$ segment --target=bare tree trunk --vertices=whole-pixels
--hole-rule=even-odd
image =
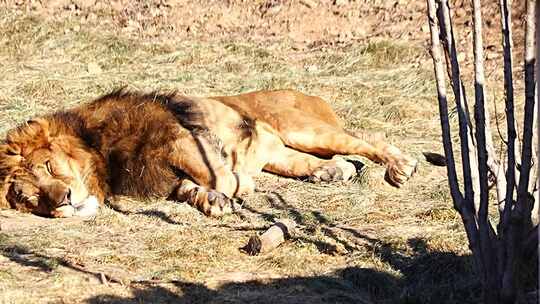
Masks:
[[[540,45],[538,45],[540,41],[540,26],[536,26],[536,42],[537,40],[536,56],[537,60],[536,64],[536,68],[537,82],[540,78]],[[537,135],[540,136],[540,85],[537,83],[537,117],[536,115],[537,123]],[[540,1],[536,1],[536,24],[539,25],[540,23]],[[540,193],[540,173],[538,178],[537,189],[537,195]],[[537,155],[540,155],[540,138],[537,144]],[[537,169],[539,173],[540,171],[540,160],[537,164]],[[540,201],[540,196],[536,196],[538,197],[537,201]],[[540,216],[540,209],[539,214]]]
[[[488,124],[486,120],[488,111],[485,105],[485,90],[484,61],[482,30],[482,17],[480,0],[473,0],[473,20],[474,28],[473,35],[474,53],[475,85],[475,104],[474,108],[476,127],[476,138],[478,158],[478,165],[480,198],[478,214],[478,226],[480,238],[481,256],[484,262],[487,266],[484,269],[483,277],[484,283],[483,287],[484,303],[496,303],[499,297],[495,291],[500,289],[498,278],[497,269],[492,265],[496,265],[495,253],[495,248],[491,236],[491,226],[488,216],[489,195],[488,182],[488,136],[486,131],[489,131]]]
[[[539,245],[540,233],[540,229],[538,229],[538,219],[540,219],[540,207],[539,209],[540,202],[540,161],[538,161],[538,158],[540,158],[540,139],[537,141],[537,187],[535,201],[536,212],[534,214],[536,217],[537,232],[535,250],[536,248],[536,255],[537,257],[540,251]],[[536,43],[537,41],[536,56],[537,61],[536,64],[536,80],[540,79],[540,1],[536,1],[536,34]],[[536,135],[537,133],[537,139],[540,135],[540,86],[537,82],[536,92],[537,100],[536,99],[537,107],[537,112],[536,116],[537,128]],[[540,263],[538,263],[538,273],[540,276]],[[540,285],[537,286],[537,292],[540,292]],[[540,284],[540,279],[538,283]]]
[[[534,22],[535,14],[535,0],[527,0],[527,17],[525,47],[525,101],[523,131],[523,138],[521,156],[521,165],[519,173],[519,177],[517,193],[517,198],[515,204],[511,194],[507,194],[507,198],[500,227],[501,227],[501,237],[504,243],[500,245],[505,247],[504,264],[501,293],[502,299],[506,302],[511,303],[516,297],[516,291],[520,289],[519,283],[515,276],[517,264],[517,262],[523,255],[522,251],[524,238],[528,233],[531,227],[530,223],[531,215],[531,198],[529,192],[529,181],[531,170],[533,126],[535,96],[534,69],[535,59],[534,50],[535,26]],[[515,167],[509,164],[507,178]],[[509,149],[509,160],[513,156]],[[513,122],[509,124],[509,130],[512,128]],[[512,143],[511,144],[509,139],[509,148]]]
[[[498,227],[498,233],[500,240],[498,251],[499,269],[499,273],[504,273],[504,269],[508,268],[501,262],[506,260],[507,253],[506,248],[512,246],[513,240],[508,237],[508,229],[510,222],[511,209],[513,205],[513,197],[516,180],[516,149],[515,149],[517,134],[515,126],[514,107],[513,70],[513,64],[512,51],[513,47],[511,14],[508,0],[500,0],[500,6],[504,65],[505,108],[507,127],[507,155],[506,188],[505,198],[503,203],[499,200],[500,221]],[[503,278],[502,286],[511,286],[511,278],[507,276]]]
[[[444,73],[443,70],[441,50],[439,39],[439,30],[436,21],[435,13],[436,9],[434,0],[427,0],[428,8],[428,20],[430,27],[432,47],[431,52],[434,64],[434,68],[436,79],[438,95],[439,108],[441,119],[441,124],[446,161],[450,187],[452,199],[456,202],[461,202],[463,197],[459,189],[457,175],[455,166],[448,113],[447,96]]]
[[[529,200],[526,196],[529,183],[530,172],[532,165],[531,161],[532,155],[532,145],[533,125],[535,102],[535,81],[534,77],[535,59],[535,43],[534,39],[535,35],[535,0],[527,0],[527,11],[525,47],[525,101],[524,118],[523,135],[522,156],[519,182],[518,189],[517,206],[519,213],[524,210],[529,206],[528,202]]]
[[[526,220],[530,221],[530,214],[532,207],[532,198],[529,192],[529,181],[531,176],[533,149],[533,135],[534,131],[533,127],[535,108],[535,79],[534,75],[535,71],[535,9],[536,4],[534,0],[527,0],[527,7],[526,28],[525,45],[525,106],[524,111],[523,134],[522,155],[516,205],[515,210],[516,215],[519,220]],[[525,226],[518,229],[525,229],[528,227]],[[530,224],[530,222],[524,224]]]
[[[537,82],[540,78],[540,1],[536,1],[536,83],[536,131],[537,139],[540,135],[540,84]],[[536,252],[536,256],[538,257],[539,250],[538,245],[540,237],[540,229],[538,229],[538,221],[540,217],[540,161],[538,161],[540,157],[540,138],[537,141],[536,153],[537,157],[537,168],[536,195],[534,212],[533,216],[536,217],[536,242],[535,246]],[[538,264],[538,273],[540,276],[540,261]],[[537,295],[540,291],[540,285],[537,285]]]
[[[512,28],[512,23],[510,7],[508,0],[500,0],[501,27],[502,31],[502,40],[504,63],[504,77],[505,99],[505,109],[507,125],[507,162],[506,183],[505,196],[504,201],[511,202],[513,198],[516,176],[515,168],[516,164],[516,154],[515,147],[517,135],[515,126],[514,107],[513,71],[513,59],[512,55],[513,51]],[[508,208],[505,216],[504,209],[505,203],[499,197],[499,209],[502,217],[509,221],[509,216]]]

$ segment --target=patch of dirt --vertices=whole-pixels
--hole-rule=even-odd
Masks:
[[[73,223],[75,224],[84,222],[83,218],[56,219],[49,219],[28,214],[22,214],[13,210],[0,210],[0,232],[6,233],[7,232],[36,227],[40,227],[49,225],[60,222],[65,223]]]
[[[425,66],[431,66],[431,60],[428,56],[429,28],[426,15],[426,4],[424,0],[227,0],[223,1],[203,0],[192,1],[182,0],[114,0],[110,1],[100,0],[7,0],[8,7],[39,14],[46,18],[80,18],[83,24],[112,20],[111,26],[121,35],[153,40],[202,40],[206,41],[246,39],[261,45],[268,45],[276,41],[287,41],[292,49],[307,51],[317,48],[339,47],[382,40],[399,41],[417,45],[426,49],[426,55],[416,58],[413,62]],[[498,1],[484,1],[483,6],[485,65],[486,74],[489,81],[502,81],[502,63],[501,30]],[[460,62],[463,66],[464,76],[471,78],[473,57],[472,49],[472,8],[469,0],[450,1]],[[514,62],[520,65],[523,60],[525,0],[515,0],[512,5],[514,48]],[[522,79],[521,72],[515,71],[514,79]]]
[[[125,33],[147,36],[174,35],[174,39],[190,38],[205,39],[244,37],[258,41],[288,38],[300,47],[329,46],[377,38],[419,41],[426,41],[430,33],[427,23],[425,0],[246,0],[227,0],[223,1],[203,0],[194,1],[178,0],[154,0],[146,1],[114,0],[110,1],[98,0],[61,0],[39,1],[8,0],[7,3],[19,9],[37,13],[49,17],[79,16],[83,19],[97,19],[104,15],[110,15],[120,30]],[[471,37],[470,26],[472,22],[471,6],[468,0],[451,1],[454,22],[458,32],[462,34],[459,42],[463,44]],[[499,15],[498,1],[485,1],[483,10],[485,27],[486,48],[499,43],[500,24],[497,18],[491,18]],[[513,4],[513,18],[516,31],[515,42],[523,41],[521,27],[525,10],[525,0],[515,0]]]

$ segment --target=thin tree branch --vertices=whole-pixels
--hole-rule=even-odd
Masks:
[[[457,58],[457,54],[450,13],[450,8],[447,0],[441,0],[439,10],[439,22],[441,29],[441,34],[451,69],[452,88],[453,88],[458,116],[459,134],[461,145],[461,152],[464,181],[464,196],[465,204],[471,204],[474,211],[478,209],[476,196],[477,197],[479,193],[476,159],[476,150],[472,134],[472,130],[465,93],[461,79],[459,64]]]
[[[538,136],[540,135],[536,132],[534,132],[538,127],[538,121],[537,114],[539,105],[537,101],[534,106],[533,114],[534,112],[533,124],[532,145],[532,149],[531,164],[533,165],[531,168],[531,172],[528,189],[531,194],[534,190],[539,172],[537,169],[537,166],[533,166],[538,163],[538,155],[537,151],[535,147],[538,145],[539,140]],[[536,95],[538,95],[536,90]],[[538,39],[535,40],[538,41]]]
[[[500,202],[504,201],[506,194],[506,177],[504,174],[504,169],[502,165],[500,165],[500,160],[494,147],[491,128],[491,117],[489,109],[484,101],[485,128],[485,133],[487,156],[487,165],[491,174],[495,178],[497,194],[497,201]],[[478,35],[473,34],[475,49],[479,49],[478,51],[482,52],[481,64],[477,67],[474,68],[479,70],[481,72],[482,82],[485,78],[483,64],[483,50],[482,33],[481,29],[482,25],[482,21],[480,9],[480,2],[477,3],[478,9],[478,15],[479,21],[478,26]],[[485,84],[482,84],[482,91],[481,93],[483,101],[487,98],[487,94],[485,92]],[[475,23],[475,33],[477,28]]]
[[[444,151],[445,153],[449,184],[453,201],[459,203],[463,201],[463,195],[460,190],[456,170],[452,144],[450,127],[448,115],[447,94],[444,74],[443,69],[439,38],[439,30],[435,21],[435,5],[434,0],[428,0],[428,20],[430,28],[432,45],[431,49],[431,53],[433,60],[437,86],[439,110],[440,116]]]
[[[501,0],[500,5],[502,32],[503,39],[504,75],[505,99],[505,110],[507,122],[507,157],[506,188],[505,203],[502,207],[502,226],[507,226],[509,219],[510,211],[513,204],[513,192],[515,185],[516,154],[515,149],[517,134],[515,126],[514,107],[513,69],[512,49],[513,49],[510,8],[508,0]]]
[[[536,41],[537,45],[536,52],[536,80],[540,79],[540,1],[536,1],[536,26]],[[535,200],[536,213],[535,213],[537,221],[540,219],[540,162],[537,158],[537,186]],[[536,90],[537,104],[536,123],[537,121],[537,136],[540,136],[540,84],[537,84]],[[535,247],[537,251],[535,256],[538,256],[538,249],[539,251],[538,241],[540,238],[540,229],[538,229],[538,222],[537,225],[536,229],[537,235],[536,241],[537,243]],[[540,157],[540,138],[537,141],[537,156]],[[540,273],[540,263],[538,263],[538,273]],[[537,286],[537,290],[540,290],[540,281]]]

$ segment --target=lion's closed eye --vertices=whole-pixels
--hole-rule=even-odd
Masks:
[[[45,164],[46,169],[48,174],[52,176],[54,176],[55,175],[50,161],[46,161]]]

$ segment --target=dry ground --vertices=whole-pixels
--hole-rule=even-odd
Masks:
[[[258,178],[259,192],[245,199],[243,212],[220,219],[209,219],[184,203],[165,201],[132,201],[127,198],[103,209],[102,214],[92,221],[39,220],[3,211],[0,222],[27,221],[33,225],[14,225],[0,232],[0,303],[477,303],[476,282],[461,221],[452,208],[444,168],[427,164],[421,152],[442,152],[433,77],[424,45],[423,18],[410,34],[414,39],[397,40],[384,33],[370,37],[377,24],[364,31],[333,33],[328,29],[304,27],[280,36],[281,28],[264,30],[270,14],[316,9],[334,29],[348,25],[330,18],[351,11],[349,30],[360,27],[352,5],[361,4],[365,14],[373,1],[346,2],[346,8],[320,1],[254,1],[250,3],[199,1],[178,1],[180,6],[164,6],[166,1],[139,1],[125,9],[112,10],[89,1],[49,1],[57,7],[44,7],[37,3],[0,3],[0,134],[34,115],[79,104],[120,86],[136,89],[175,89],[190,95],[224,95],[263,89],[292,88],[327,99],[351,129],[385,133],[388,140],[421,160],[417,175],[400,190],[382,183],[384,168],[359,159],[364,165],[358,178],[350,183],[315,184],[264,174]],[[271,253],[253,258],[239,251],[250,236],[265,229],[279,218],[292,218],[302,227],[296,236]],[[237,24],[243,13],[263,21],[246,29]],[[213,30],[206,21],[227,18]],[[293,29],[299,23],[301,12],[290,18]],[[183,23],[198,25],[188,30]],[[405,5],[413,1],[396,1]]]

